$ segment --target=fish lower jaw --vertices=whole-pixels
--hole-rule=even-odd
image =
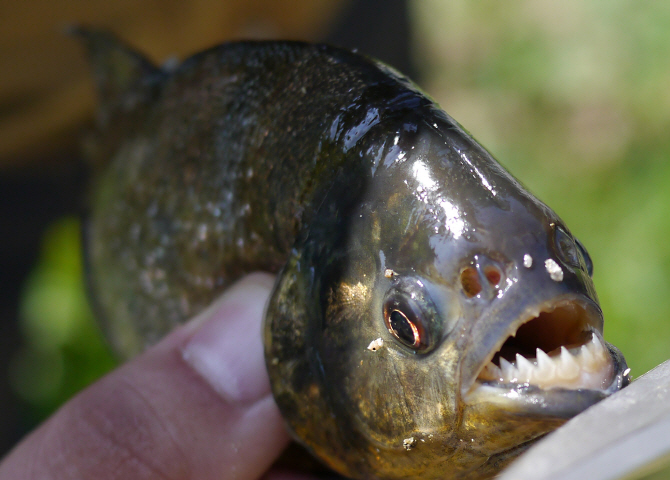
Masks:
[[[536,386],[543,389],[561,388],[566,389],[574,389],[605,390],[610,384],[614,374],[614,367],[609,353],[600,339],[598,333],[593,332],[591,341],[586,344],[577,347],[567,348],[563,346],[549,353],[537,348],[535,358],[527,358],[518,353],[512,362],[500,356],[500,367],[491,362],[486,365],[477,378],[477,383],[492,384],[524,384]]]

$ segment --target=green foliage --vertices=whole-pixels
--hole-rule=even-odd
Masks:
[[[20,323],[25,342],[11,365],[10,372],[11,381],[17,393],[29,403],[37,419],[46,415],[65,400],[112,368],[115,362],[100,336],[87,303],[83,278],[79,220],[67,217],[54,223],[45,235],[38,265],[26,284],[21,304]]]

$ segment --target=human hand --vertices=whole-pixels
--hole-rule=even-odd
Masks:
[[[0,480],[33,479],[161,479],[182,480],[235,479],[260,479],[290,440],[272,396],[263,358],[261,326],[264,307],[274,279],[268,274],[252,274],[233,286],[207,310],[170,334],[158,344],[78,394],[13,449],[0,465]],[[289,473],[271,472],[264,478],[276,480],[303,479],[308,477]]]

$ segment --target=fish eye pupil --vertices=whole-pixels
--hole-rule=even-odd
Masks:
[[[392,334],[402,342],[408,346],[416,348],[420,344],[421,338],[417,327],[408,318],[404,313],[396,309],[391,311],[388,320],[388,327]]]

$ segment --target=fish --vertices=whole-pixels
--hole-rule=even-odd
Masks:
[[[95,172],[84,230],[89,291],[108,340],[122,356],[133,356],[203,309],[244,273],[260,270],[278,274],[262,327],[265,355],[274,398],[294,439],[334,471],[351,478],[392,479],[409,478],[442,479],[490,478],[535,442],[583,410],[628,385],[631,375],[621,351],[603,339],[603,317],[592,278],[593,264],[586,249],[554,211],[535,197],[412,81],[383,63],[356,52],[331,46],[291,41],[238,41],[215,46],[179,62],[157,66],[109,33],[81,28],[76,31],[88,51],[100,99],[95,132],[85,147]]]

